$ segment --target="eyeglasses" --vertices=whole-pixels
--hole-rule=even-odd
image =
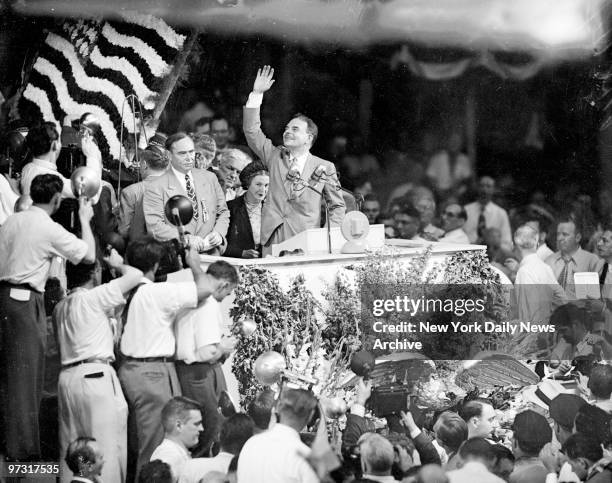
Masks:
[[[441,216],[453,218],[457,218],[459,215],[458,213],[448,212],[444,212]]]

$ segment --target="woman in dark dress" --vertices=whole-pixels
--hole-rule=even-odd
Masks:
[[[263,163],[256,161],[247,165],[240,174],[241,187],[246,191],[242,196],[228,202],[228,207],[230,211],[230,223],[227,235],[227,248],[224,254],[226,256],[240,258],[261,258],[260,230],[261,226],[261,219],[263,202],[268,192],[269,180],[268,170]]]

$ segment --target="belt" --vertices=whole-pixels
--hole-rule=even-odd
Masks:
[[[128,356],[124,356],[125,360],[129,361],[140,362],[175,362],[174,357],[152,357],[140,358]]]
[[[93,358],[83,360],[63,365],[62,368],[63,369],[71,368],[80,365],[90,363],[95,363],[111,365],[113,361],[111,359]]]
[[[23,283],[25,284],[20,284],[12,283],[8,281],[0,281],[0,285],[4,285],[10,287],[15,288],[32,291],[36,293],[42,294],[43,292],[34,288],[34,287],[29,284]]]

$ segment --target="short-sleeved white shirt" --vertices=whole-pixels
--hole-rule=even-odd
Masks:
[[[35,205],[27,210],[11,215],[0,228],[0,280],[16,284],[28,284],[38,291],[43,292],[47,278],[53,257],[62,257],[75,264],[79,263],[85,256],[88,250],[87,244],[66,230],[59,224],[53,221],[45,211]]]
[[[114,359],[113,344],[113,331],[109,317],[113,315],[113,310],[125,302],[123,294],[116,279],[112,281],[89,290],[85,289],[78,289],[58,303],[54,311],[54,316],[58,323],[58,335],[62,366],[91,358],[108,359]]]
[[[198,349],[208,345],[220,343],[223,329],[223,318],[220,303],[214,297],[210,296],[205,302],[196,309],[182,312],[178,317],[175,325],[177,346],[176,358],[183,361],[188,364],[195,362],[202,362],[198,354]]]
[[[144,284],[139,287],[131,300],[121,342],[121,351],[124,355],[136,358],[159,357],[172,357],[175,353],[174,320],[181,309],[195,308],[198,302],[196,282],[172,282],[154,283],[143,277]]]

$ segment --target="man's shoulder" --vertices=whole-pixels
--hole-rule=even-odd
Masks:
[[[137,196],[143,189],[144,191],[145,181],[139,181],[141,182],[134,183],[122,189],[121,194],[122,192],[122,197],[129,198],[131,198]]]
[[[554,262],[561,256],[561,252],[557,251],[548,256],[544,261],[545,261],[545,263],[550,265],[555,263]]]
[[[146,181],[146,186],[147,190],[160,188],[166,186],[171,176],[174,177],[174,173],[169,169],[161,175],[152,179]],[[144,180],[142,185],[140,186],[144,186]],[[134,184],[129,186],[135,186]]]
[[[216,175],[210,171],[202,169],[196,169],[192,171],[194,178],[210,183],[218,183],[218,179]]]

